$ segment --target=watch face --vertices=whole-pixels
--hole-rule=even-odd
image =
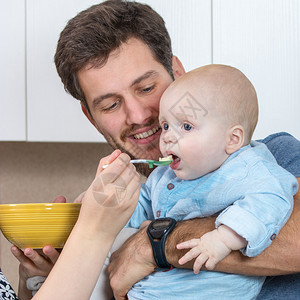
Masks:
[[[151,235],[154,239],[161,239],[165,233],[166,232],[170,229],[174,220],[170,218],[163,218],[161,219],[157,219],[152,222],[149,226],[148,228]]]
[[[170,226],[171,222],[171,220],[166,219],[163,219],[159,220],[155,220],[157,221],[152,224],[153,229],[158,230],[164,229],[169,226]]]

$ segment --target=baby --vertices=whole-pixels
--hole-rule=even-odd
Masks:
[[[173,269],[167,272],[154,272],[133,286],[128,295],[128,299],[151,299],[155,298],[178,299],[205,299],[209,297],[216,299],[254,299],[259,292],[264,281],[264,277],[247,276],[205,271],[198,272],[204,264],[210,271],[233,250],[240,250],[243,254],[251,257],[259,254],[269,246],[289,217],[293,207],[293,198],[298,186],[296,178],[279,166],[265,145],[251,140],[258,118],[258,108],[256,92],[253,86],[244,74],[233,67],[222,65],[209,65],[194,70],[180,77],[167,88],[161,99],[159,120],[162,130],[160,141],[160,150],[164,156],[172,156],[173,160],[170,166],[157,168],[153,171],[142,189],[138,205],[128,224],[129,227],[137,228],[146,220],[165,217],[171,217],[178,221],[198,217],[204,217],[217,214],[216,229],[197,239],[186,241],[177,245],[178,250],[193,248],[178,261],[181,265],[195,258],[194,273],[185,269]]]
[[[221,299],[255,299],[260,290],[265,278],[199,270],[204,264],[207,270],[213,270],[216,264],[226,257],[232,250],[240,250],[244,255],[252,257],[259,254],[270,245],[291,214],[293,206],[293,195],[297,192],[298,184],[296,178],[278,165],[265,145],[251,140],[258,118],[258,107],[255,89],[243,73],[232,67],[221,65],[209,65],[197,69],[183,75],[168,87],[161,98],[159,120],[162,131],[160,138],[160,149],[163,156],[172,156],[172,162],[170,166],[156,168],[149,177],[146,184],[142,186],[138,204],[125,229],[115,243],[111,251],[115,250],[132,234],[141,226],[145,226],[147,220],[169,217],[177,221],[208,216],[217,215],[216,229],[196,239],[185,241],[177,245],[177,249],[191,249],[180,258],[179,263],[184,264],[195,258],[194,271],[176,268],[162,273],[160,268],[134,285],[127,295],[129,299]],[[104,267],[90,300],[109,299],[112,295]],[[106,265],[110,262],[108,256]]]

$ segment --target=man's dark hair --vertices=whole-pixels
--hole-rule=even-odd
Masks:
[[[141,3],[119,0],[109,0],[96,5],[92,6],[71,19],[61,33],[57,46],[55,57],[55,62],[58,73],[64,85],[66,91],[70,93],[73,97],[81,101],[84,106],[89,109],[78,81],[77,72],[88,64],[92,64],[95,67],[101,67],[106,63],[111,52],[115,50],[130,38],[136,38],[148,45],[155,59],[160,62],[171,76],[173,79],[171,41],[163,19],[162,17],[149,6]]]

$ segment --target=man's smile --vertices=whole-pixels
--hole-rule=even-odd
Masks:
[[[137,132],[127,137],[131,139],[132,141],[133,139],[135,143],[140,144],[146,144],[151,142],[159,138],[161,131],[161,129],[159,125],[157,125],[153,127],[149,129],[150,128],[144,129],[140,129],[139,132]]]
[[[141,132],[143,133],[138,133],[133,135],[134,139],[143,139],[153,135],[154,134],[158,131],[159,131],[160,127],[159,125],[158,125],[153,128],[147,131]]]

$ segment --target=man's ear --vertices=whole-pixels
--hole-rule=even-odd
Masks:
[[[95,122],[93,118],[86,107],[81,103],[81,108],[84,114],[92,124],[96,127],[96,126]]]
[[[185,70],[181,62],[178,58],[179,57],[173,56],[172,59],[172,66],[174,77],[175,79],[181,76],[185,73]]]
[[[87,108],[81,103],[81,108],[83,112],[88,119],[98,131],[102,134],[103,134],[101,130],[98,127],[92,116],[89,112]]]
[[[228,131],[227,135],[226,152],[229,155],[240,149],[244,144],[244,129],[241,125],[238,125],[231,127]]]

